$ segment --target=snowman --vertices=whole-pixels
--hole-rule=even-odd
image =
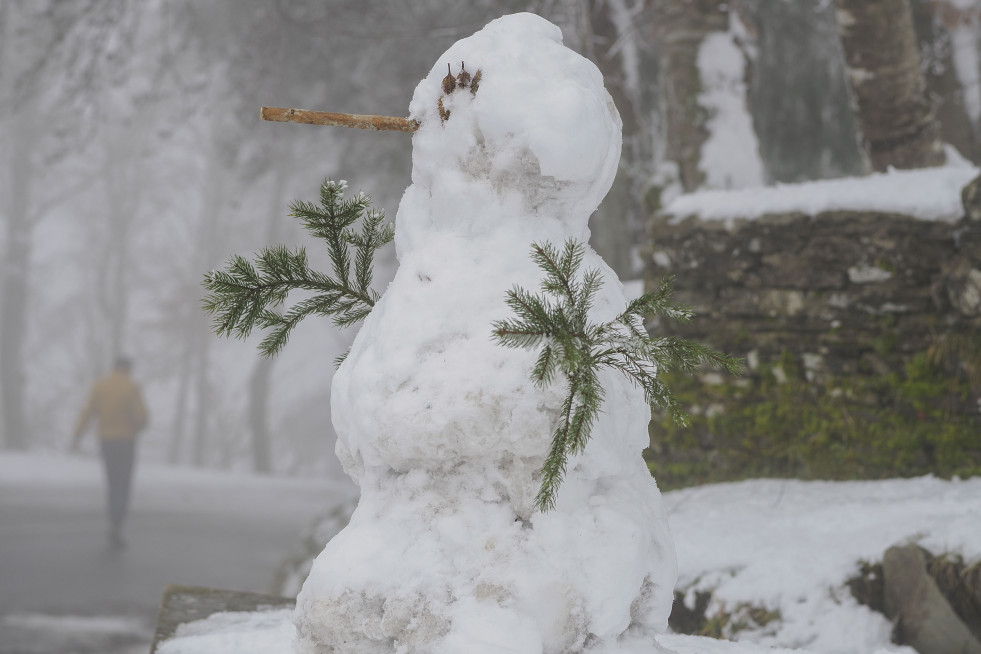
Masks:
[[[536,353],[502,347],[491,338],[492,323],[508,316],[504,296],[515,285],[536,289],[544,274],[529,258],[531,243],[589,240],[587,221],[613,183],[621,150],[621,119],[595,65],[562,45],[560,29],[536,15],[518,14],[501,18],[449,48],[415,89],[409,115],[421,125],[414,135],[412,182],[402,198],[396,218],[397,275],[364,324],[333,381],[331,404],[341,464],[361,488],[360,502],[348,526],[325,546],[299,595],[295,617],[298,654],[337,652],[451,654],[612,652],[657,652],[655,633],[665,630],[676,578],[675,553],[658,489],[639,453],[647,442],[649,411],[643,392],[612,372],[600,372],[607,398],[585,451],[571,458],[553,510],[542,512],[534,506],[540,475],[564,397],[561,383],[539,390],[529,379]],[[607,322],[627,306],[620,282],[600,257],[587,247],[583,266],[600,270],[604,282],[590,317]]]

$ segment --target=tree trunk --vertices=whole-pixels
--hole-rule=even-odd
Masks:
[[[940,124],[942,142],[955,146],[961,155],[975,162],[981,161],[977,131],[978,121],[981,116],[981,91],[978,87],[979,78],[978,39],[979,7],[961,9],[948,1],[916,0],[912,3],[915,28],[921,52],[926,54],[923,67],[930,96],[934,99],[937,119]]]
[[[6,128],[5,149],[6,185],[0,184],[0,195],[5,201],[0,207],[0,216],[3,220],[4,238],[3,256],[0,260],[0,420],[0,440],[7,449],[25,449],[29,441],[24,397],[25,371],[23,358],[27,319],[28,268],[30,259],[31,229],[28,212],[32,175],[31,144],[33,129],[32,113],[29,108],[21,106],[20,111],[14,111],[0,128]],[[4,2],[0,7],[0,80],[6,89],[12,89],[14,73],[11,52],[11,43],[14,33],[8,6]]]
[[[193,343],[191,337],[180,338],[181,348],[181,357],[179,365],[179,372],[176,404],[174,413],[173,430],[168,451],[168,461],[172,466],[180,463],[187,426],[187,409],[190,389],[192,369]]]
[[[943,165],[945,157],[940,139],[940,129],[927,93],[909,0],[836,0],[836,16],[855,106],[870,165],[875,171],[884,171],[891,167],[908,169]]]
[[[643,48],[642,34],[635,34],[635,23],[628,20],[634,10],[629,0],[584,0],[578,28],[581,52],[597,65],[622,119],[623,148],[620,166],[614,184],[591,220],[592,236],[589,242],[622,279],[637,277],[632,251],[640,239],[645,215],[643,197],[651,178],[653,154],[649,145],[652,141],[650,127],[643,118],[651,113],[644,111],[640,80],[650,83],[645,74],[646,68],[653,65]]]
[[[24,391],[26,378],[24,355],[26,342],[28,315],[29,271],[31,253],[32,227],[29,211],[31,190],[34,172],[32,164],[32,144],[34,132],[29,110],[23,110],[20,117],[10,117],[7,163],[9,173],[9,200],[3,209],[6,217],[5,234],[5,250],[2,263],[0,294],[0,409],[3,419],[3,441],[8,449],[25,449],[30,441]]]
[[[761,158],[765,161],[768,179],[775,182],[795,183],[819,179],[861,175],[865,173],[865,158],[859,142],[856,119],[848,105],[850,97],[833,8],[826,6],[825,0],[761,0],[746,6],[746,17],[758,45],[758,55],[751,66],[750,101]]]
[[[702,148],[709,136],[706,124],[709,117],[705,108],[699,105],[701,86],[698,62],[699,48],[710,33],[728,31],[729,10],[727,0],[652,0],[654,35],[661,66],[661,84],[664,95],[667,145],[665,155],[668,160],[677,163],[680,182],[685,191],[691,191],[702,185],[706,177],[700,166]]]
[[[193,444],[192,455],[192,464],[196,467],[203,467],[207,459],[207,445],[209,438],[209,432],[208,427],[210,414],[213,410],[209,374],[209,352],[210,334],[203,327],[198,330],[194,359],[194,377],[193,381],[196,400],[196,409],[193,427],[192,440]]]
[[[192,322],[194,345],[192,361],[194,367],[193,380],[196,410],[192,435],[192,461],[195,466],[203,466],[207,457],[207,445],[211,413],[214,411],[210,375],[210,348],[213,337],[208,322],[200,308],[200,299],[195,297],[193,303],[196,310],[191,315],[197,316]],[[202,178],[202,207],[201,232],[196,259],[198,272],[213,269],[216,264],[220,223],[223,206],[226,200],[224,167],[217,142],[212,142],[210,154],[205,164],[206,173]]]
[[[253,469],[256,473],[269,474],[272,470],[270,434],[268,418],[269,395],[274,359],[267,357],[261,357],[253,370],[249,386],[249,422],[251,434]]]
[[[105,143],[105,158],[103,182],[106,195],[108,228],[105,240],[101,245],[102,253],[99,264],[102,268],[102,285],[98,289],[103,311],[108,353],[112,358],[128,352],[127,334],[129,323],[129,281],[131,274],[131,253],[133,224],[141,203],[143,190],[140,157],[135,154],[140,148],[131,149],[131,144],[140,142],[140,134],[124,132],[123,143],[114,143],[110,140]]]
[[[274,358],[260,356],[252,373],[249,386],[249,426],[251,434],[251,446],[254,471],[258,473],[270,473],[272,469],[271,441],[269,423],[269,412],[270,388],[275,361]],[[281,226],[284,219],[283,203],[285,176],[282,166],[274,166],[273,174],[267,235],[267,242],[271,245],[278,242],[282,231]],[[284,155],[278,152],[268,154],[274,160],[282,160]]]

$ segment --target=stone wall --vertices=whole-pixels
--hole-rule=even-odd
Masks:
[[[724,221],[660,214],[653,220],[646,259],[648,289],[667,273],[675,275],[676,300],[693,307],[697,316],[689,323],[653,324],[653,332],[679,335],[746,359],[746,373],[735,379],[707,369],[693,380],[676,373],[667,380],[693,418],[686,428],[655,414],[647,456],[656,479],[667,488],[761,476],[815,479],[860,479],[929,474],[970,476],[981,474],[981,183],[975,182],[979,208],[954,222],[924,220],[905,215],[851,211],[782,214]]]
[[[752,220],[704,221],[695,216],[658,215],[652,223],[647,275],[649,285],[666,274],[674,274],[678,301],[693,306],[697,317],[686,326],[664,325],[660,328],[711,344],[730,353],[745,356],[752,370],[760,360],[775,359],[786,349],[797,355],[810,381],[841,374],[890,372],[911,355],[926,350],[944,333],[971,333],[981,328],[981,222],[964,218],[955,223],[922,220],[903,215],[841,211],[814,215],[796,214],[764,215]]]

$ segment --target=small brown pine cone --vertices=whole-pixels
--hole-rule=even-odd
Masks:
[[[450,111],[446,109],[443,104],[443,100],[441,96],[438,101],[438,110],[442,123],[445,123],[448,119],[450,115]]]
[[[457,83],[460,88],[468,88],[471,83],[471,77],[470,73],[465,70],[465,63],[461,61],[461,71],[458,75],[456,79]]]
[[[443,78],[442,83],[442,87],[444,94],[448,95],[454,91],[456,87],[456,79],[452,74],[450,70],[450,65],[448,62],[448,75]]]

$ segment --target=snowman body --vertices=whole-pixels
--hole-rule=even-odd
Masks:
[[[316,561],[297,602],[298,653],[488,653],[656,652],[652,634],[665,628],[676,575],[674,551],[657,487],[639,453],[646,444],[649,410],[642,391],[621,377],[601,372],[606,399],[586,451],[571,460],[554,510],[542,514],[532,506],[563,398],[564,383],[538,390],[529,379],[536,352],[503,348],[491,339],[492,322],[509,316],[504,295],[515,285],[537,290],[543,276],[528,254],[533,243],[588,240],[587,220],[613,182],[620,153],[620,119],[596,67],[561,44],[559,29],[535,15],[521,14],[501,18],[450,48],[416,89],[409,114],[422,125],[413,138],[413,182],[403,196],[395,223],[399,271],[356,337],[351,352],[334,377],[331,401],[340,461],[361,489],[361,499],[348,527],[331,540]],[[604,281],[590,319],[608,321],[627,306],[620,282],[601,258],[588,248],[582,267],[600,269]],[[447,93],[441,84],[449,63],[454,72],[481,73],[476,92],[464,85]]]

